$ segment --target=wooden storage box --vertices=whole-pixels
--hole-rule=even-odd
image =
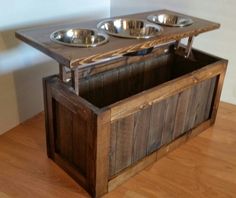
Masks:
[[[96,28],[100,21],[92,21],[84,23],[66,24],[55,26],[46,26],[25,30],[21,30],[16,33],[17,37],[55,59],[59,64],[59,75],[44,78],[45,119],[47,138],[47,148],[48,156],[68,173],[94,197],[99,197],[113,189],[127,179],[178,146],[214,123],[217,111],[227,64],[227,61],[197,50],[191,50],[193,37],[205,32],[219,28],[219,24],[197,18],[190,17],[194,24],[182,28],[174,27],[163,27],[160,35],[147,39],[123,39],[115,37],[110,37],[110,41],[104,45],[90,49],[63,46],[50,40],[50,36],[55,30],[81,27]],[[148,12],[120,17],[146,20],[152,12]],[[154,12],[185,16],[181,14],[164,10]],[[187,46],[180,46],[181,39],[189,37]],[[142,54],[143,50],[151,53],[140,56],[131,56]]]
[[[47,129],[48,155],[71,175],[77,181],[81,184],[95,197],[103,194],[111,190],[123,181],[155,160],[192,136],[214,123],[227,62],[218,58],[193,49],[192,57],[187,59],[175,53],[172,46],[168,45],[158,49],[151,54],[140,57],[125,57],[115,64],[116,68],[94,74],[89,77],[80,79],[80,97],[70,90],[70,85],[61,82],[57,76],[48,77],[44,80],[45,102]]]

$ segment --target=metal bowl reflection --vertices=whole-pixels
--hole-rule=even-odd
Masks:
[[[91,47],[95,47],[103,44],[107,42],[108,42],[108,36],[105,34],[101,33],[96,30],[92,29],[65,29],[61,30],[58,30],[54,32],[50,35],[50,39],[55,42],[64,45],[78,47],[84,47],[86,48]]]
[[[118,18],[120,19],[114,19],[106,20],[101,22],[97,25],[98,29],[100,29],[106,32],[107,34],[119,37],[129,38],[144,39],[145,39],[159,35],[162,29],[160,26],[150,23],[144,20],[134,19],[124,19]]]
[[[184,27],[193,24],[193,20],[192,19],[181,16],[169,14],[159,14],[157,15],[150,15],[146,18],[150,21],[158,24],[161,25],[176,27]]]

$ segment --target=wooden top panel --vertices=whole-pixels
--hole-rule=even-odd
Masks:
[[[104,19],[80,23],[68,24],[49,26],[40,27],[31,29],[20,30],[16,32],[16,37],[41,51],[51,57],[57,61],[61,64],[72,68],[77,67],[83,67],[87,65],[99,62],[103,62],[105,60],[119,56],[128,52],[138,51],[138,50],[156,46],[157,45],[171,41],[191,36],[195,36],[201,33],[220,28],[220,24],[216,23],[193,17],[189,17],[195,22],[192,25],[185,27],[180,28],[176,27],[167,27],[163,26],[163,31],[161,35],[148,39],[130,39],[114,37],[110,36],[110,40],[107,44],[93,48],[86,48],[70,47],[61,45],[54,42],[50,40],[50,34],[55,31],[59,29],[80,27],[81,28],[96,28],[98,23]],[[162,12],[175,14],[176,12],[165,10],[160,10],[158,11],[154,11],[123,16],[118,17],[123,18],[127,17],[130,18],[142,19],[146,19],[148,15]],[[177,13],[178,14],[184,16],[183,14]]]

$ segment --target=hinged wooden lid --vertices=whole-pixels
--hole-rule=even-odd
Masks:
[[[66,66],[70,68],[78,68],[83,65],[83,66],[98,62],[126,54],[128,52],[133,52],[152,47],[168,42],[173,41],[177,41],[183,38],[194,36],[196,36],[201,33],[220,28],[220,24],[197,18],[188,16],[178,13],[172,11],[164,10],[158,10],[160,11],[155,11],[135,14],[131,15],[121,16],[118,18],[126,18],[124,17],[139,19],[145,19],[146,21],[148,15],[155,13],[155,14],[162,13],[179,14],[177,15],[185,16],[191,18],[194,22],[192,25],[184,27],[169,27],[163,26],[163,32],[158,36],[148,39],[129,39],[114,37],[110,36],[110,40],[107,44],[93,48],[85,48],[69,47],[58,44],[50,40],[51,33],[59,29],[80,27],[81,28],[96,28],[97,24],[103,19],[94,21],[72,24],[66,24],[54,26],[41,27],[37,28],[30,29],[20,30],[16,32],[16,37],[29,44],[51,57],[57,61],[62,65]]]

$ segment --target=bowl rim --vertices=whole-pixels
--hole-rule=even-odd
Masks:
[[[190,17],[184,16],[177,14],[161,13],[157,13],[159,14],[152,13],[154,14],[151,14],[147,16],[147,20],[153,23],[164,26],[173,27],[184,27],[192,25],[194,22]],[[159,18],[157,17],[161,15],[174,16],[179,17],[183,19],[186,19],[184,20],[188,22],[185,24],[177,24],[163,23],[156,21],[153,20],[153,18]]]
[[[97,29],[100,30],[101,30],[110,35],[117,37],[124,38],[141,39],[147,39],[160,35],[163,30],[164,29],[160,26],[156,24],[146,20],[146,19],[127,18],[110,18],[112,19],[107,19],[100,21],[97,25]],[[119,20],[134,21],[140,21],[144,23],[146,27],[153,27],[157,29],[159,31],[155,33],[157,34],[148,35],[144,36],[131,36],[124,35],[117,33],[113,33],[101,28],[106,22],[115,21],[115,20]]]
[[[53,31],[50,35],[50,40],[58,44],[59,44],[72,47],[78,47],[85,48],[96,47],[104,44],[108,42],[109,41],[109,37],[108,35],[103,33],[104,32],[101,32],[94,28],[83,28],[77,27],[79,28],[75,27],[77,28],[72,27],[74,28],[63,28]],[[104,40],[100,42],[92,44],[76,44],[63,42],[58,40],[54,37],[55,33],[57,33],[61,31],[62,31],[66,32],[70,30],[87,30],[92,31],[96,33],[96,35],[101,36],[105,39]]]

